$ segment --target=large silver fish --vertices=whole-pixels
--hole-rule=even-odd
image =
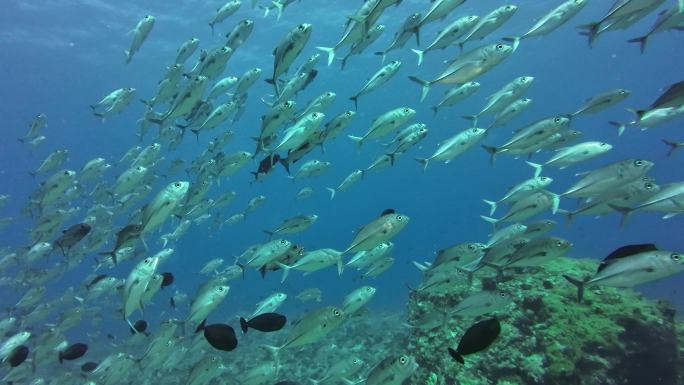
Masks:
[[[589,286],[632,287],[664,278],[684,271],[684,254],[668,251],[659,250],[654,244],[638,244],[620,247],[607,256],[599,265],[595,276],[583,279],[579,279],[564,275],[564,277],[578,289],[578,302],[582,302],[585,288]]]

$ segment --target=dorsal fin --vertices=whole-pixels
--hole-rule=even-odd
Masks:
[[[387,208],[389,209],[386,209],[381,213],[380,217],[387,215],[396,213],[396,210],[391,208]]]
[[[610,264],[611,261],[631,256],[637,254],[650,251],[654,251],[658,250],[655,244],[635,244],[621,247],[615,250],[606,257],[600,264],[597,271],[600,271]]]

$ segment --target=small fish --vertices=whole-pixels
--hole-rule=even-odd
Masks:
[[[403,48],[412,35],[416,34],[418,45],[419,43],[419,35],[415,33],[422,19],[422,13],[413,13],[406,18],[401,27],[395,34],[392,42],[388,48],[383,51],[376,52],[375,54],[381,56],[383,63],[387,54],[387,53],[393,50]]]
[[[272,313],[276,311],[284,302],[288,298],[287,294],[280,292],[278,292],[273,294],[256,304],[256,310],[252,314],[250,318],[253,318],[261,314],[266,313]]]
[[[85,363],[81,366],[81,371],[83,371],[85,373],[91,373],[97,368],[99,364],[95,362],[90,361]]]
[[[513,42],[515,50],[518,47],[520,40],[532,37],[547,35],[563,25],[573,18],[589,2],[586,0],[567,0],[539,19],[538,20],[533,27],[520,37],[514,37],[504,38],[505,41]]]
[[[309,198],[313,193],[313,189],[310,187],[304,187],[298,191],[295,196],[296,200],[303,200]]]
[[[626,99],[631,95],[631,91],[624,89],[617,89],[613,90],[610,90],[587,99],[584,105],[570,116],[575,116],[581,114],[593,114],[604,110]]]
[[[59,352],[58,356],[60,364],[65,360],[69,360],[69,361],[78,359],[85,355],[88,350],[88,345],[83,343],[76,343],[69,346],[65,349]]]
[[[337,188],[333,188],[329,187],[325,188],[331,193],[331,200],[334,199],[335,195],[337,191],[344,191],[348,190],[351,186],[363,178],[364,172],[363,170],[355,170],[346,177],[340,184]]]
[[[82,223],[71,226],[69,229],[63,231],[63,233],[58,239],[53,242],[53,244],[59,247],[63,255],[67,255],[73,246],[74,246],[84,238],[91,230],[91,226],[85,223]]]
[[[203,334],[207,342],[213,347],[218,350],[225,351],[231,351],[238,347],[238,341],[234,330],[231,326],[224,324],[218,324],[206,325],[202,323],[199,329]]]
[[[459,47],[463,49],[464,44],[470,41],[479,40],[483,39],[499,28],[515,14],[518,8],[517,6],[508,4],[510,5],[504,5],[497,8],[488,14],[481,17],[477,23],[472,28],[458,43]]]
[[[139,51],[139,50],[151,31],[155,23],[155,16],[148,15],[138,22],[136,26],[131,32],[129,32],[133,34],[133,40],[129,49],[124,51],[126,58],[126,64],[130,63],[132,59],[134,54]]]
[[[240,325],[243,333],[247,333],[249,328],[261,331],[262,332],[272,332],[280,330],[285,326],[287,319],[285,316],[277,313],[263,313],[250,319],[249,321],[244,318],[240,317]]]
[[[215,14],[213,18],[209,23],[212,32],[212,36],[214,33],[214,29],[215,25],[223,21],[238,11],[242,4],[240,0],[232,0],[227,2],[222,6],[217,9]]]
[[[440,102],[436,106],[431,107],[434,112],[435,117],[440,109],[440,108],[452,106],[461,101],[467,98],[479,90],[481,84],[475,81],[471,81],[458,86],[446,91],[444,96]]]
[[[27,359],[29,352],[29,348],[24,345],[19,345],[13,349],[7,357],[6,360],[10,365],[11,369],[17,367],[23,363]]]
[[[438,49],[443,50],[453,44],[465,34],[473,28],[480,19],[479,16],[472,15],[462,17],[456,20],[440,31],[434,41],[423,50],[413,49],[411,50],[418,55],[418,66],[422,64],[424,56],[427,52]]]
[[[399,70],[401,66],[401,61],[395,60],[379,69],[370,79],[368,79],[359,92],[355,95],[349,98],[349,99],[353,101],[357,110],[358,110],[358,100],[360,96],[367,94],[375,90],[390,80]]]
[[[383,215],[360,228],[348,248],[341,253],[345,254],[360,251],[369,250],[381,244],[390,240],[395,236],[407,225],[410,220],[408,216],[396,213],[391,213]]]
[[[429,162],[433,160],[442,161],[449,163],[456,157],[462,154],[480,141],[486,135],[486,130],[479,128],[470,128],[464,130],[439,144],[437,149],[429,158],[416,158],[416,161],[423,165],[423,170],[427,169]]]
[[[370,301],[375,294],[376,288],[369,286],[362,286],[348,294],[343,300],[342,309],[347,316],[351,316],[368,302]]]
[[[408,355],[402,355],[400,356],[391,356],[384,359],[377,364],[370,372],[363,385],[401,385],[419,366],[413,357]]]
[[[499,321],[495,318],[491,318],[472,325],[465,333],[462,337],[457,348],[456,349],[448,348],[448,352],[453,359],[459,363],[464,364],[464,360],[463,356],[480,352],[488,348],[498,337],[501,331],[501,327]]]
[[[314,300],[317,302],[321,302],[322,298],[322,292],[320,289],[316,288],[309,288],[301,291],[296,297],[298,299],[303,302],[308,302],[306,301]]]
[[[284,220],[282,224],[272,231],[268,230],[263,230],[271,237],[277,234],[293,234],[301,232],[307,229],[317,221],[318,215],[313,214],[311,215],[300,215],[290,218]]]
[[[176,64],[181,64],[187,61],[188,58],[191,57],[198,47],[200,41],[196,38],[191,38],[183,43],[178,49],[177,54],[175,61]]]
[[[299,55],[308,41],[310,37],[312,30],[311,24],[304,23],[297,26],[288,33],[273,51],[274,61],[274,66],[272,78],[266,81],[275,87],[276,96],[280,94],[280,89],[278,80],[280,76],[288,72],[289,68],[293,62]]]
[[[501,310],[507,307],[512,301],[512,300],[509,294],[502,292],[481,291],[464,298],[457,306],[450,310],[450,314],[462,317],[476,317]]]

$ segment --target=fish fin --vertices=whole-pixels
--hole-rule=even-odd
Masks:
[[[461,364],[464,364],[464,360],[462,356],[455,350],[451,348],[448,348],[448,352],[451,357],[456,361]]]
[[[204,319],[197,327],[195,330],[195,333],[197,333],[204,330],[206,326],[206,319]]]
[[[628,40],[627,42],[632,43],[639,43],[640,47],[640,52],[642,55],[645,51],[647,42],[648,41],[649,35],[645,35],[640,37]]]
[[[473,128],[477,127],[479,116],[477,115],[463,115],[462,118],[473,122]]]
[[[512,36],[510,37],[505,37],[501,40],[511,43],[512,43],[513,52],[515,52],[519,46],[521,39],[521,37],[518,37]]]
[[[264,231],[265,233],[269,235],[269,240],[272,239],[272,238],[274,234],[274,232],[273,231],[265,230]]]
[[[533,163],[535,162],[526,161],[527,164],[535,169],[534,178],[539,177],[541,174],[543,167],[541,164]]]
[[[482,215],[480,217],[487,222],[491,223],[494,227],[495,231],[498,227],[499,220],[494,218]]]
[[[669,150],[666,157],[670,157],[673,153],[674,151],[683,146],[684,146],[684,144],[679,143],[665,139],[661,139],[664,144],[666,144],[669,148]]]
[[[634,210],[634,209],[627,207],[618,206],[608,203],[608,207],[609,206],[614,210],[622,215],[621,221],[620,222],[620,226],[623,227],[627,224],[631,215]]]
[[[490,164],[493,165],[494,165],[496,158],[496,156],[499,151],[497,147],[491,146],[482,145],[482,149],[483,147],[490,155]]]
[[[330,190],[331,195],[330,200],[333,200],[335,196],[336,192],[336,189],[328,187],[326,188],[329,192]]]
[[[423,171],[425,172],[426,168],[427,169],[430,159],[428,158],[415,158],[416,161],[423,165]]]
[[[617,128],[618,132],[618,135],[621,136],[624,132],[626,125],[618,122],[612,121],[611,121],[608,123]]]
[[[129,64],[131,61],[132,57],[129,50],[125,50],[123,51],[126,58],[125,64]]]
[[[578,291],[577,294],[578,303],[582,303],[583,298],[585,286],[588,279],[580,280],[572,277],[568,275],[563,274],[563,276],[567,281],[576,286]]]
[[[430,108],[433,110],[433,117],[436,117],[438,113],[439,109],[439,107],[438,106],[434,106]]]
[[[329,47],[317,46],[316,49],[320,50],[326,53],[327,53],[327,62],[328,66],[330,66],[334,60],[335,56],[335,48],[333,47]],[[343,69],[344,67],[344,60],[343,62]]]
[[[277,265],[283,269],[283,275],[281,279],[281,283],[283,283],[286,279],[289,274],[289,270],[293,268],[292,267],[279,262],[276,262]]]
[[[427,263],[421,263],[416,261],[412,261],[413,265],[417,268],[422,272],[423,272],[427,271],[430,267],[431,266]]]
[[[601,22],[594,22],[578,26],[578,28],[586,30],[579,33],[588,37],[588,44],[592,49],[598,36]]]
[[[494,214],[497,209],[497,202],[492,201],[484,199],[483,198],[483,202],[484,202],[490,206],[490,212],[489,214],[490,216]]]
[[[431,82],[421,79],[415,76],[409,76],[408,78],[413,81],[421,85],[422,89],[421,90],[421,95],[420,102],[422,102],[425,98],[430,90]]]
[[[418,64],[416,65],[420,66],[422,64],[424,56],[425,51],[416,49],[411,49],[418,57]]]
[[[248,322],[245,318],[241,317],[240,316],[239,323],[240,321],[240,326],[243,332],[243,334],[246,334],[248,331]]]
[[[358,95],[351,97],[348,99],[353,101],[355,106],[355,110],[358,110],[358,101],[359,95]]]
[[[364,138],[362,137],[355,136],[351,135],[348,135],[348,139],[349,138],[357,143],[359,150],[362,146]]]

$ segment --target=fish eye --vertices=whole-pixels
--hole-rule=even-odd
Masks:
[[[341,314],[342,313],[338,310],[335,310],[334,313],[335,316],[340,316]]]
[[[563,242],[561,241],[557,241],[556,243],[557,247],[561,247],[563,246]]]
[[[218,291],[221,292],[225,291],[224,290],[224,288],[225,287],[222,286],[218,287]]]
[[[636,160],[634,163],[635,166],[641,166],[645,163],[641,160]]]
[[[345,115],[348,116],[352,116],[352,112],[351,111],[347,111]]]
[[[284,245],[287,243],[285,240],[281,240],[280,243]]]
[[[507,297],[507,294],[502,292],[498,294],[500,295],[499,296],[503,298]]]
[[[180,182],[176,182],[175,184],[174,182],[174,186],[178,188],[182,186],[181,185]]]
[[[653,184],[649,183],[646,183],[645,186],[645,188],[650,190],[651,189],[653,188]]]
[[[64,174],[66,176],[70,175],[69,174],[69,171],[64,171],[63,175]]]
[[[305,26],[302,24],[300,25],[299,25],[298,29],[302,31],[305,30]]]
[[[137,166],[139,167],[136,167],[137,172],[138,171],[142,171],[143,170],[142,166]]]
[[[498,50],[502,50],[504,48],[502,44],[497,44],[496,49]]]
[[[408,108],[406,108],[402,111],[404,111],[404,113],[409,113],[410,112]]]
[[[359,360],[357,359],[353,359],[353,361],[352,361],[354,364],[358,364],[359,362]]]
[[[505,10],[509,10],[513,9],[513,6],[509,5],[505,7],[507,9]]]
[[[404,219],[402,215],[399,215],[396,217],[397,221],[403,221],[403,219]]]
[[[680,261],[681,259],[681,255],[677,254],[672,254],[671,257],[672,260],[675,261]]]
[[[555,123],[559,123],[561,122],[561,118],[560,117],[556,117],[554,120]]]
[[[401,364],[406,364],[408,361],[407,357],[403,356],[402,356],[399,361],[400,361]]]
[[[473,245],[468,245],[468,249],[470,250],[474,250],[475,248],[475,246]]]

